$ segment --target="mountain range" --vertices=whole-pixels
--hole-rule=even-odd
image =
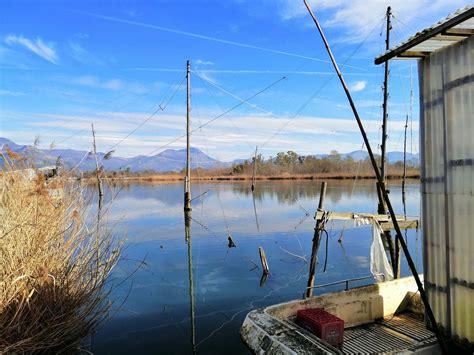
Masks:
[[[8,139],[0,137],[0,149],[4,154],[8,149],[14,152],[27,157],[33,161],[37,167],[55,165],[59,159],[62,165],[71,168],[77,166],[78,171],[91,171],[95,169],[95,157],[87,151],[76,150],[72,149],[42,149],[29,145],[19,145]],[[98,152],[98,158],[103,164],[105,170],[112,171],[124,170],[128,168],[133,172],[150,171],[163,172],[180,171],[185,167],[186,159],[186,149],[167,149],[156,155],[150,156],[139,156],[128,158],[112,156],[108,159],[104,159],[104,153]],[[193,169],[199,167],[204,169],[222,167],[229,167],[234,164],[243,162],[246,159],[239,159],[229,162],[223,162],[213,158],[196,148],[191,148],[191,166]],[[341,154],[341,158],[345,158],[350,157],[356,161],[364,160],[368,157],[368,153],[362,150],[358,150],[349,153]],[[398,161],[403,161],[403,152],[388,152],[386,155],[388,163],[394,163]],[[411,165],[415,166],[419,165],[419,159],[417,154],[413,154],[407,153],[407,162]],[[325,158],[328,154],[316,154],[316,158]],[[4,161],[0,159],[0,166]]]

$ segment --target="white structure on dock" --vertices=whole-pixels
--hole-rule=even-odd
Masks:
[[[391,59],[412,58],[419,59],[420,107],[420,140],[422,189],[422,229],[424,237],[424,272],[425,286],[432,309],[438,322],[446,335],[458,342],[472,347],[474,343],[474,245],[473,237],[474,223],[474,38],[474,6],[469,6],[451,15],[444,20],[421,32],[375,59],[377,65]]]

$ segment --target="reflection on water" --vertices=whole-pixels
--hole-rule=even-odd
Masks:
[[[191,196],[204,195],[193,201],[193,209],[188,227],[183,223],[182,184],[131,184],[124,187],[114,202],[108,217],[127,238],[123,258],[113,275],[115,281],[122,281],[137,267],[137,260],[145,259],[146,264],[115,290],[111,297],[117,301],[114,316],[93,336],[92,351],[99,354],[136,353],[248,353],[239,336],[239,329],[248,311],[255,308],[302,297],[306,287],[311,249],[311,243],[314,231],[314,214],[319,198],[320,181],[267,181],[258,183],[253,195],[248,183],[194,184]],[[325,243],[319,252],[315,281],[316,285],[370,274],[369,257],[371,238],[370,226],[355,227],[351,222],[334,222],[325,225],[328,232],[327,257]],[[335,211],[377,212],[377,195],[373,181],[346,182],[329,180],[324,208]],[[419,187],[415,182],[406,186],[407,215],[419,215]],[[407,231],[408,244],[419,271],[421,266],[421,242],[416,231]],[[262,283],[258,249],[264,247],[271,273]],[[390,186],[392,202],[397,213],[403,213],[400,186]],[[408,275],[407,263],[402,258],[401,275]],[[337,290],[337,287],[315,290],[315,294]],[[229,235],[236,246],[229,249]],[[356,286],[373,281],[365,280],[353,284]],[[342,244],[336,241],[342,236]]]

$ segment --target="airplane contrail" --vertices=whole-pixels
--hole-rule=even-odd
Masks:
[[[137,26],[154,29],[161,31],[178,34],[191,37],[237,46],[247,48],[259,50],[277,54],[295,57],[305,59],[331,64],[330,60],[326,60],[308,56],[277,50],[267,48],[244,43],[233,41],[223,39],[180,30],[149,24],[141,22],[128,20],[114,17],[80,11],[75,11],[83,14],[94,17],[110,21],[132,25]],[[348,67],[361,69],[363,68],[347,65],[344,66]],[[339,65],[343,67],[343,64]]]

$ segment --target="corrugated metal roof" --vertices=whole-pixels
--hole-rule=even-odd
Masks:
[[[418,58],[427,56],[436,51],[449,46],[470,37],[474,34],[474,5],[469,5],[455,12],[432,26],[417,33],[404,42],[390,49],[375,59],[375,64],[380,64],[393,58]]]

